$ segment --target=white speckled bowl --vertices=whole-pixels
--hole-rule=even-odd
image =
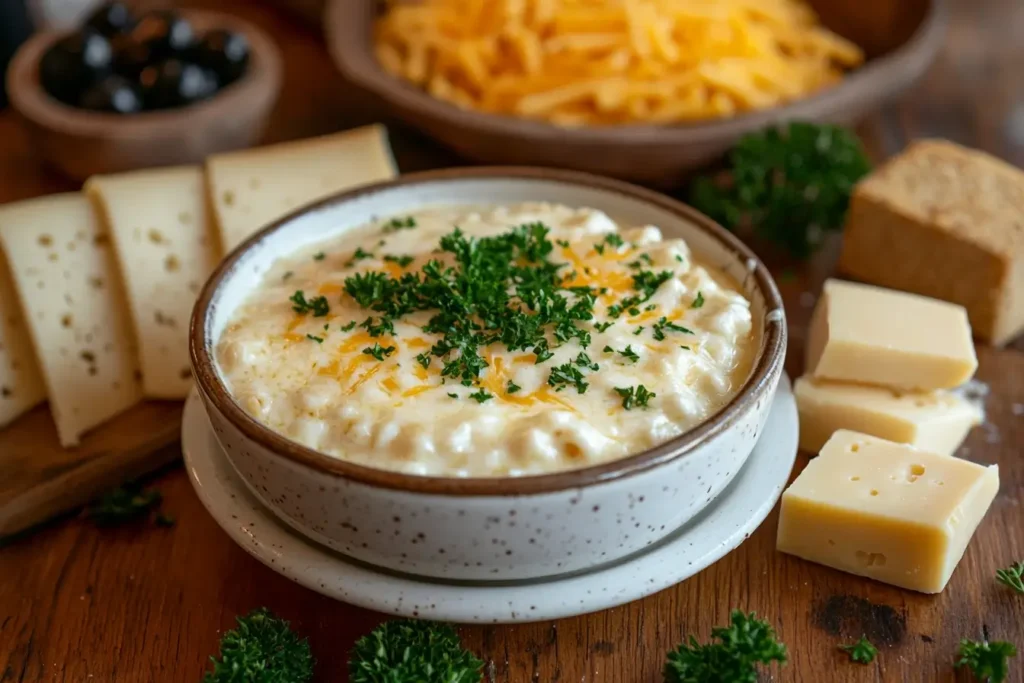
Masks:
[[[706,507],[727,485],[746,461],[764,424],[782,371],[787,342],[782,300],[766,268],[738,239],[695,210],[657,193],[620,182],[573,172],[520,168],[470,168],[415,174],[335,196],[292,214],[250,238],[226,259],[204,288],[193,314],[190,341],[192,362],[200,394],[220,444],[245,483],[263,503],[299,532],[355,559],[392,570],[441,579],[497,581],[539,578],[590,569],[637,552],[668,535]],[[721,268],[741,283],[752,309],[761,344],[749,379],[733,399],[712,418],[692,430],[657,447],[617,461],[568,472],[516,478],[459,478],[425,477],[369,468],[318,453],[266,428],[247,414],[230,396],[215,361],[215,344],[229,319],[278,257],[358,226],[377,216],[411,212],[425,205],[505,203],[545,201],[596,208],[627,224],[657,224],[666,236],[684,238],[704,262]]]

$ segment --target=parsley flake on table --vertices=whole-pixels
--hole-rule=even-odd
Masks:
[[[769,664],[774,661],[784,664],[788,657],[786,646],[777,640],[776,632],[767,622],[756,619],[754,613],[746,614],[738,610],[733,610],[730,617],[731,626],[723,628],[713,628],[711,635],[717,642],[702,645],[693,636],[668,654],[663,674],[666,683],[756,683],[758,676],[755,667],[756,663]]]
[[[383,232],[389,233],[404,229],[411,229],[416,227],[417,225],[415,218],[411,216],[403,218],[394,218],[384,225]]]
[[[627,410],[631,410],[634,406],[644,408],[648,407],[649,401],[656,397],[656,393],[651,392],[642,384],[635,387],[615,387],[614,391],[618,393],[622,398],[622,407]]]
[[[156,490],[142,491],[140,485],[133,483],[127,483],[108,492],[86,508],[86,516],[98,526],[103,527],[115,526],[147,517],[151,511],[158,507],[162,501],[162,494]]]
[[[964,639],[960,644],[957,654],[959,658],[955,663],[956,668],[967,666],[978,680],[990,683],[1001,683],[1006,680],[1009,670],[1008,659],[1016,656],[1017,650],[1013,644],[1002,641],[985,641],[977,642]]]
[[[314,317],[323,317],[329,314],[329,305],[325,296],[318,296],[308,300],[306,299],[302,290],[297,290],[289,299],[292,303],[293,311],[300,314],[312,313]]]
[[[1024,562],[1018,562],[1005,569],[1000,569],[996,571],[996,577],[998,581],[1011,588],[1019,593],[1024,593]]]
[[[849,645],[840,645],[839,649],[845,652],[849,655],[851,661],[864,664],[872,663],[877,655],[878,651],[868,639],[863,635],[856,643]]]
[[[375,343],[373,347],[367,347],[362,350],[362,353],[369,355],[379,361],[383,361],[387,357],[391,355],[395,350],[394,346],[382,347],[379,343]]]

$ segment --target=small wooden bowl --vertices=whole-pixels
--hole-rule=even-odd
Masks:
[[[243,33],[249,41],[251,53],[249,66],[243,77],[208,100],[180,108],[126,115],[87,111],[69,106],[50,96],[40,85],[39,60],[53,43],[65,34],[52,32],[37,34],[21,47],[8,68],[7,81],[11,104],[43,158],[68,176],[81,181],[95,174],[112,173],[147,167],[197,163],[214,153],[251,146],[260,139],[279,92],[282,78],[282,66],[278,49],[267,35],[252,24],[230,15],[203,11],[189,11],[184,14],[200,33],[217,27]]]
[[[684,125],[632,125],[580,128],[564,128],[537,121],[465,110],[438,99],[382,69],[373,52],[372,28],[379,5],[371,0],[332,0],[326,11],[324,28],[328,47],[343,74],[356,85],[375,94],[394,115],[434,137],[469,159],[490,164],[551,166],[569,168],[665,186],[677,184],[695,170],[719,158],[745,134],[789,120],[798,120],[850,124],[891,96],[901,92],[923,74],[941,46],[949,16],[948,0],[810,0],[825,26],[863,47],[869,60],[834,87],[777,108]]]

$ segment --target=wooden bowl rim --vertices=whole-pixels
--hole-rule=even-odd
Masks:
[[[684,458],[733,427],[758,401],[767,400],[774,377],[778,377],[784,363],[788,335],[785,323],[784,303],[770,272],[750,248],[736,236],[696,209],[662,194],[629,183],[577,171],[530,167],[481,166],[437,170],[403,175],[395,179],[338,193],[291,213],[254,234],[224,259],[204,285],[192,313],[189,335],[191,363],[199,391],[240,433],[272,454],[324,473],[379,488],[425,494],[482,497],[513,497],[579,489],[629,477]],[[741,388],[711,417],[670,440],[621,459],[569,471],[518,477],[485,477],[465,478],[416,475],[370,467],[333,457],[300,444],[270,429],[245,412],[231,395],[216,368],[208,325],[216,304],[218,290],[242,262],[244,255],[273,233],[285,229],[299,217],[364,196],[401,187],[475,179],[501,179],[505,178],[538,180],[585,187],[624,196],[653,205],[686,220],[713,237],[747,269],[755,287],[764,299],[765,316],[758,360]]]
[[[890,52],[870,60],[844,77],[840,83],[803,98],[773,108],[748,112],[734,117],[675,124],[633,124],[568,128],[538,120],[468,110],[432,96],[414,85],[394,76],[381,67],[373,54],[363,28],[368,15],[373,16],[373,0],[330,0],[325,12],[324,32],[328,49],[345,78],[383,99],[401,114],[412,114],[483,133],[517,138],[535,144],[563,145],[568,144],[614,147],[635,146],[663,147],[676,145],[713,144],[789,120],[814,120],[880,92],[886,93],[922,74],[940,49],[950,16],[950,0],[928,0],[928,7],[920,24],[907,41]]]
[[[224,27],[245,34],[250,46],[250,63],[244,76],[207,100],[175,109],[148,111],[128,115],[84,110],[63,103],[50,96],[42,87],[39,75],[39,61],[51,44],[70,33],[66,31],[49,31],[36,34],[19,48],[8,67],[9,98],[13,108],[22,116],[50,130],[82,137],[143,140],[176,132],[184,126],[195,127],[197,120],[220,119],[239,107],[252,105],[253,101],[269,97],[271,101],[280,88],[282,77],[282,64],[279,50],[269,35],[254,24],[231,14],[202,10],[184,10],[181,14],[202,28]]]

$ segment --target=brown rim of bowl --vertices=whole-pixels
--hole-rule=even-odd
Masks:
[[[481,131],[489,134],[519,136],[540,144],[603,144],[624,143],[655,146],[709,143],[732,138],[789,120],[819,118],[878,91],[887,91],[921,75],[939,50],[950,18],[950,0],[930,0],[921,23],[907,41],[890,52],[869,60],[862,66],[850,72],[836,85],[776,107],[753,111],[729,118],[709,119],[677,124],[632,124],[568,128],[537,120],[464,109],[434,97],[414,85],[392,75],[381,67],[371,49],[372,39],[363,28],[376,12],[377,3],[367,0],[332,0],[325,11],[325,33],[328,50],[345,77],[364,89],[374,93],[400,112],[408,111],[418,115],[446,121],[460,128]]]
[[[700,445],[726,431],[751,404],[759,400],[784,361],[786,334],[784,314],[765,321],[759,357],[743,387],[713,417],[667,442],[625,458],[575,470],[519,477],[491,477],[463,478],[413,475],[365,466],[332,457],[296,443],[256,421],[234,401],[218,373],[212,355],[212,342],[207,333],[208,321],[218,289],[247,252],[272,233],[287,227],[298,216],[396,187],[443,181],[507,178],[537,180],[587,187],[625,196],[652,204],[695,224],[716,239],[743,264],[756,264],[751,274],[765,301],[765,311],[784,311],[783,301],[767,268],[743,242],[708,217],[682,203],[655,192],[627,183],[580,172],[526,167],[469,167],[413,173],[393,180],[343,192],[304,207],[262,229],[240,245],[217,268],[205,285],[195,306],[190,327],[190,355],[199,389],[221,414],[250,439],[277,455],[326,473],[376,487],[420,493],[466,496],[522,496],[584,487],[633,475],[689,454]]]
[[[39,63],[46,50],[69,31],[37,33],[18,49],[7,70],[9,97],[14,108],[23,116],[50,129],[81,136],[126,139],[159,135],[162,131],[175,132],[187,121],[194,125],[197,118],[217,118],[243,104],[249,106],[251,99],[259,92],[275,92],[279,89],[282,76],[282,64],[278,49],[270,37],[254,24],[230,14],[201,10],[184,10],[181,14],[201,30],[225,28],[244,34],[250,44],[250,63],[244,75],[209,99],[179,108],[141,112],[126,115],[80,109],[56,100],[43,89],[39,74]]]

